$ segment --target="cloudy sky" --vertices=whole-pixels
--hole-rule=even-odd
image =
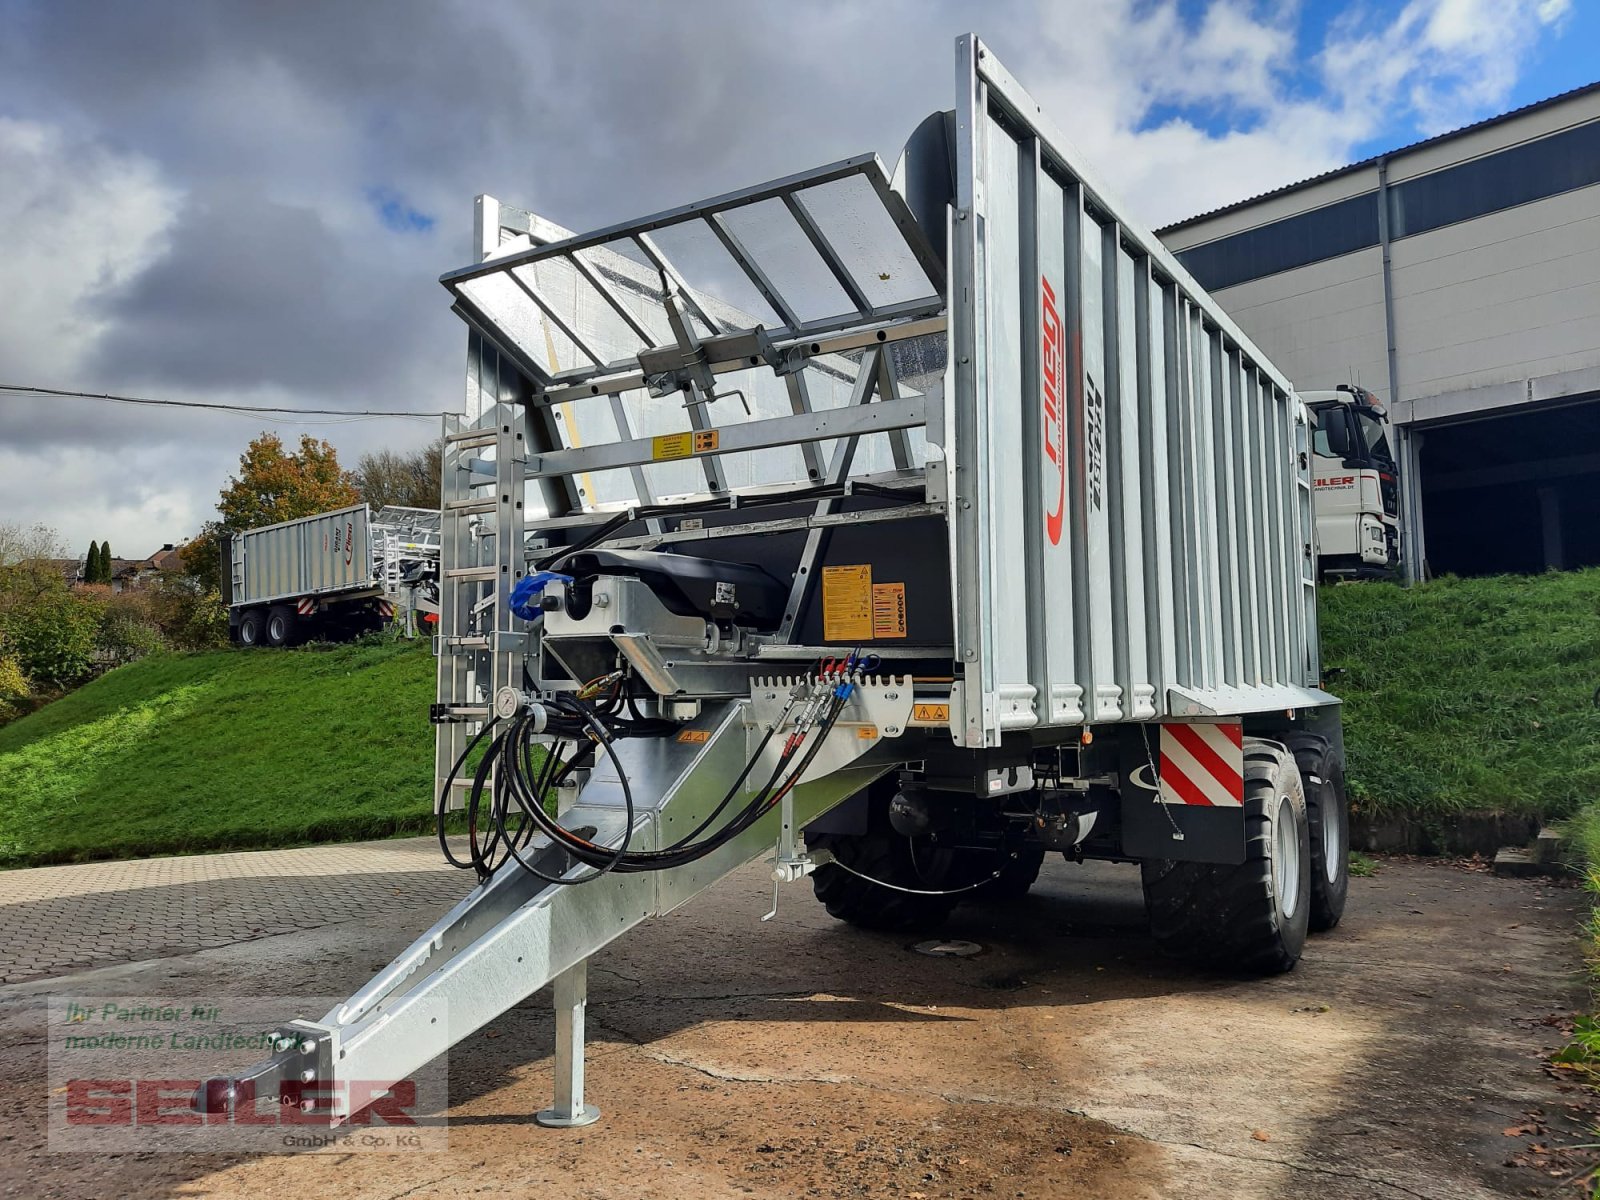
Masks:
[[[953,39],[978,31],[1148,225],[1159,225],[1589,82],[1600,72],[1600,0],[1210,0],[857,0],[631,3],[620,0],[371,0],[365,3],[0,0],[0,382],[241,403],[432,412],[460,406],[463,336],[436,277],[468,261],[473,195],[485,191],[575,228],[596,227],[872,149],[891,162],[921,116],[953,104]],[[366,448],[419,446],[437,431],[437,420],[279,420],[0,395],[0,520],[49,523],[76,549],[106,536],[120,555],[143,554],[197,530],[248,439],[263,428],[328,437],[348,464]]]

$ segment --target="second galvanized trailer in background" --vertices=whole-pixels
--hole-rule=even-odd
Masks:
[[[1338,922],[1347,883],[1339,706],[1318,681],[1306,412],[1287,381],[1106,188],[975,37],[958,42],[957,108],[920,126],[892,175],[869,154],[583,235],[480,197],[478,261],[443,278],[469,331],[468,418],[446,431],[440,580],[437,809],[468,808],[475,837],[458,855],[480,884],[370,983],[320,1020],[286,1027],[282,1051],[246,1079],[397,1079],[552,980],[557,1004],[557,1100],[545,1123],[583,1124],[582,1025],[587,957],[640,921],[669,910],[760,853],[770,852],[776,888],[809,875],[830,913],[865,927],[904,929],[935,924],[956,904],[1026,891],[1046,853],[1139,862],[1154,933],[1167,948],[1257,973],[1291,969],[1310,930]],[[232,1103],[245,1079],[214,1081],[205,1103]]]
[[[388,505],[374,515],[364,503],[222,536],[220,546],[224,604],[228,605],[230,637],[236,645],[281,647],[316,638],[339,640],[375,630],[398,618],[408,634],[416,633],[418,617],[436,612],[440,517],[436,511]]]

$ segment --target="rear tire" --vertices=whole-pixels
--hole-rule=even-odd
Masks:
[[[1285,739],[1294,756],[1304,784],[1307,802],[1311,869],[1309,927],[1312,932],[1323,932],[1337,927],[1345,908],[1349,886],[1349,818],[1343,758],[1323,736],[1306,733],[1290,733]]]
[[[1246,861],[1238,865],[1146,860],[1140,867],[1152,934],[1164,952],[1254,974],[1277,974],[1294,968],[1305,945],[1311,900],[1311,858],[1307,807],[1300,773],[1287,747],[1250,737],[1244,740]]]
[[[818,867],[812,876],[814,892],[832,917],[862,928],[885,932],[932,931],[942,925],[958,902],[960,896],[922,895],[892,890],[896,887],[933,891],[947,886],[954,857],[950,852],[935,850],[894,832],[871,832],[859,835],[807,834],[807,850],[827,849],[840,862],[856,870],[860,876],[830,863]],[[884,888],[870,879],[893,885]]]
[[[278,605],[268,611],[265,626],[265,642],[268,646],[279,648],[294,644],[297,633],[298,615],[295,609],[288,606]]]
[[[260,609],[251,609],[241,614],[237,628],[237,641],[242,648],[254,648],[262,644],[265,634],[265,617]]]

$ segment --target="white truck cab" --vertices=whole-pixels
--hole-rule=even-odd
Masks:
[[[1335,390],[1300,393],[1315,419],[1312,468],[1315,518],[1319,545],[1318,574],[1324,578],[1390,578],[1398,566],[1398,471],[1392,445],[1390,423],[1384,406],[1369,392],[1355,385],[1341,385]]]

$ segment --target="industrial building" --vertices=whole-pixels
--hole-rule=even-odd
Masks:
[[[1383,398],[1397,427],[1402,488],[1402,554],[1408,575],[1522,572],[1600,564],[1600,82],[1166,227],[1158,235],[1300,390],[1318,390],[1354,382]]]

